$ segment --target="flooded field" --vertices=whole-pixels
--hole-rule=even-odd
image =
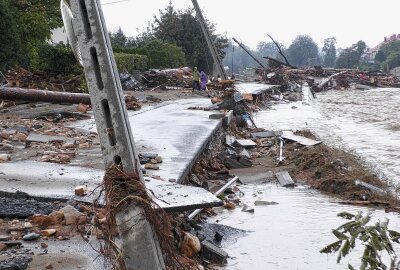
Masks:
[[[282,188],[273,184],[254,186],[242,186],[241,189],[245,194],[241,201],[251,204],[258,199],[275,202],[279,204],[264,206],[255,206],[255,214],[245,213],[238,209],[232,211],[224,210],[211,221],[249,231],[247,236],[240,238],[236,243],[225,247],[231,258],[223,269],[250,269],[254,270],[269,269],[346,269],[349,261],[357,267],[361,253],[361,246],[340,264],[336,264],[336,255],[319,254],[319,250],[336,239],[330,231],[345,222],[336,215],[344,210],[353,213],[359,211],[367,212],[373,209],[338,204],[334,199],[302,186],[291,189]],[[335,91],[319,94],[317,99],[310,101],[308,105],[301,102],[276,105],[273,110],[257,113],[256,120],[259,127],[275,130],[298,129],[309,129],[314,132],[328,145],[338,147],[356,154],[368,165],[391,183],[400,183],[400,112],[400,89],[377,89],[366,91]],[[381,210],[373,210],[373,219],[380,220],[390,218],[390,228],[400,231],[400,220],[398,214],[386,213]]]

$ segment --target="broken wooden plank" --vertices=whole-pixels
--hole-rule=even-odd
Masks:
[[[44,143],[57,142],[64,142],[68,143],[73,144],[75,143],[75,139],[67,137],[61,136],[54,136],[46,135],[35,133],[30,133],[27,138],[26,141],[29,142],[40,142]]]
[[[307,146],[314,146],[319,144],[323,142],[319,141],[318,141],[307,138],[302,136],[296,135],[291,131],[284,131],[281,137],[288,140],[294,141],[302,145]]]
[[[286,187],[292,187],[296,184],[295,183],[287,171],[280,171],[282,172],[278,172],[274,175],[276,176],[278,180],[281,185],[281,186]]]

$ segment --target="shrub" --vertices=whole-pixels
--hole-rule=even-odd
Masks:
[[[143,55],[132,54],[126,53],[114,53],[114,56],[119,72],[127,72],[131,73],[135,70],[145,71],[147,68],[148,64],[148,60],[147,56]]]

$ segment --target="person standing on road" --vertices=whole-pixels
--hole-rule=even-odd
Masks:
[[[194,67],[193,72],[193,90],[200,90],[200,75],[198,69],[197,71],[197,67]]]
[[[205,91],[207,86],[208,78],[205,72],[203,71],[201,71],[200,76],[201,86],[200,90]]]

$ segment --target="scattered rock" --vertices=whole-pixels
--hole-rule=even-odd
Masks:
[[[219,242],[221,242],[224,236],[225,235],[221,232],[217,231],[214,236],[214,239]]]
[[[86,104],[79,103],[76,109],[78,109],[76,110],[82,113],[86,113],[90,107],[89,105],[84,105]]]
[[[53,235],[58,231],[55,229],[45,229],[47,230],[43,230],[41,231],[42,235],[43,235],[48,237]]]
[[[184,233],[183,238],[180,247],[180,252],[186,256],[190,258],[201,251],[201,245],[199,239],[195,236],[189,233],[185,232]]]
[[[144,168],[146,169],[159,170],[159,166],[158,166],[154,164],[149,163],[145,164]]]
[[[257,206],[261,206],[274,205],[279,204],[276,202],[270,201],[266,201],[258,200],[253,203]]]
[[[254,213],[255,209],[254,211],[254,207],[252,207],[246,204],[244,204],[243,203],[242,212]]]
[[[52,264],[47,264],[45,268],[48,269],[53,269],[54,268]]]
[[[29,222],[25,222],[24,224],[24,228],[27,229],[29,229],[33,227],[33,225]]]
[[[89,143],[87,142],[79,144],[79,148],[82,149],[90,148],[91,147]]]
[[[55,211],[53,212],[48,216],[52,218],[53,222],[54,225],[59,224],[61,224],[64,219],[64,213],[60,211]]]
[[[9,236],[5,235],[0,235],[0,241],[7,241],[11,238]]]
[[[87,194],[88,190],[87,186],[85,185],[81,185],[76,187],[75,188],[75,195],[78,196],[85,196]]]
[[[0,164],[2,162],[6,162],[10,160],[10,155],[8,154],[0,154]]]
[[[12,151],[14,148],[15,147],[10,144],[4,143],[0,143],[0,151]]]
[[[40,244],[41,248],[46,249],[44,248],[48,248],[48,244],[43,242]]]
[[[158,162],[156,163],[162,163],[163,161],[161,156],[158,156],[154,159]]]
[[[228,255],[226,252],[212,243],[206,240],[202,242],[202,256],[207,259],[213,261],[213,262],[221,264],[226,262]]]
[[[28,234],[24,236],[23,235],[23,240],[26,241],[32,241],[38,239],[40,236],[40,234],[34,233],[30,233]]]
[[[155,159],[151,159],[150,162],[152,164],[157,164],[158,163]]]
[[[23,133],[17,133],[15,136],[18,141],[26,141],[27,137],[27,135]]]
[[[68,205],[61,209],[60,208],[60,213],[61,211],[64,215],[66,225],[76,224],[80,216],[84,216],[84,214],[80,212],[73,207],[69,205]]]
[[[232,210],[236,208],[236,205],[234,203],[230,202],[225,202],[224,207],[225,209]]]
[[[53,219],[49,216],[45,215],[34,215],[31,220],[31,223],[34,224],[39,225],[41,227],[47,227],[53,225],[54,223]]]
[[[8,247],[6,244],[2,243],[0,243],[0,251],[5,251],[9,248]]]

